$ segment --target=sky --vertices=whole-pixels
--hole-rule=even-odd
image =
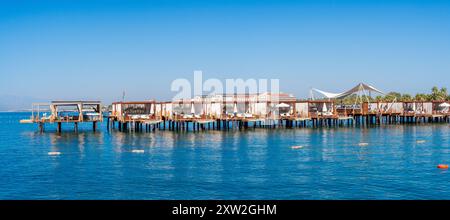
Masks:
[[[311,87],[332,92],[341,92],[360,82],[366,82],[386,92],[393,91],[408,93],[428,92],[432,86],[450,87],[450,1],[352,1],[348,0],[336,1],[311,0],[307,1],[228,0],[214,1],[116,1],[87,0],[83,1],[16,1],[2,0],[0,4],[0,96],[45,100],[60,99],[96,99],[106,102],[120,100],[124,90],[127,100],[155,99],[168,101],[176,94],[170,90],[171,82],[178,78],[192,79],[194,70],[203,70],[203,78],[233,79],[238,78],[248,79],[273,78],[279,79],[281,90],[301,98],[307,97]]]

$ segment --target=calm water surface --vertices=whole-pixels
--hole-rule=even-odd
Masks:
[[[385,126],[369,128],[362,128],[265,130],[261,129],[238,132],[211,131],[196,133],[178,133],[166,131],[136,134],[131,133],[107,132],[104,123],[97,133],[92,133],[90,124],[81,128],[78,134],[73,132],[73,125],[63,124],[63,134],[55,134],[55,126],[46,126],[46,133],[38,133],[37,125],[19,124],[17,120],[29,117],[29,113],[0,113],[0,199],[450,199],[450,172],[436,168],[437,164],[450,162],[450,128],[448,124],[412,126]],[[60,156],[48,156],[51,151],[60,151]],[[295,145],[303,145],[303,149],[290,149]],[[132,153],[133,149],[144,150],[144,153]],[[368,146],[357,146],[361,142],[367,142]]]

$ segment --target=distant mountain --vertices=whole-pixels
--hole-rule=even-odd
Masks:
[[[0,95],[0,111],[24,111],[31,110],[32,103],[39,102],[46,102],[46,100],[41,99],[37,98],[24,96],[6,95]]]

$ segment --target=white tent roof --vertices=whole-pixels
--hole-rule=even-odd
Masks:
[[[286,108],[291,106],[285,103],[279,103],[281,104],[277,104],[276,107],[279,108]]]
[[[343,93],[333,93],[327,92],[317,89],[313,88],[313,90],[323,95],[327,98],[335,98],[342,94]]]
[[[450,104],[448,103],[442,103],[438,105],[441,107],[450,107]]]
[[[327,98],[343,98],[355,93],[362,91],[371,91],[376,92],[381,94],[385,94],[383,92],[379,90],[372,86],[368,85],[364,83],[359,83],[358,85],[347,91],[342,93],[332,93],[323,91],[316,89],[312,89],[315,91],[323,95]]]

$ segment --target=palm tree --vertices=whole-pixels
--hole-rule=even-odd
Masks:
[[[411,101],[412,100],[412,96],[408,94],[403,94],[401,97],[401,101]]]
[[[446,99],[447,95],[448,97],[447,91],[448,90],[444,87],[440,89],[436,86],[434,86],[431,90],[431,92],[430,96],[432,100],[442,100]]]
[[[415,100],[420,101],[429,101],[430,99],[429,95],[421,93],[418,93],[417,95],[416,93]]]
[[[437,86],[433,86],[435,87],[432,87],[430,96],[432,100],[439,100],[440,96],[440,92],[438,87]]]
[[[375,97],[375,99],[378,103],[379,102],[385,101],[384,100],[383,96],[378,95],[378,96]]]
[[[448,88],[442,87],[440,91],[440,93],[441,97],[440,95],[441,100],[445,100],[448,96],[447,89]]]
[[[401,94],[397,92],[389,92],[384,98],[385,101],[390,102],[395,100],[399,100],[397,101],[401,100]]]

